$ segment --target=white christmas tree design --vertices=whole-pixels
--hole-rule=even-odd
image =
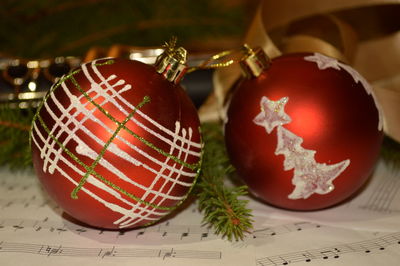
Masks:
[[[290,116],[284,112],[284,108],[289,99],[287,96],[275,101],[263,96],[260,103],[261,111],[254,119],[253,122],[258,125],[264,127],[269,135],[273,131],[276,126],[277,130],[277,146],[275,152],[276,155],[284,155],[284,170],[287,171],[293,169],[294,173],[292,183],[295,187],[291,194],[287,195],[289,199],[306,199],[315,193],[320,194],[325,194],[330,192],[334,189],[333,180],[339,176],[347,167],[350,163],[350,160],[345,160],[335,164],[330,165],[316,162],[314,157],[317,151],[306,149],[302,147],[303,139],[282,126],[291,122]]]

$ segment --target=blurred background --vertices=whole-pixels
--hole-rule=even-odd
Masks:
[[[0,0],[0,165],[8,161],[11,155],[27,148],[25,141],[29,130],[32,114],[26,115],[25,109],[37,106],[54,81],[84,61],[107,56],[118,56],[136,59],[145,55],[154,59],[160,50],[155,49],[175,35],[178,39],[178,45],[189,51],[189,65],[195,65],[213,54],[240,47],[246,42],[252,47],[261,46],[271,59],[282,54],[298,52],[318,52],[334,57],[351,65],[371,83],[384,112],[385,133],[400,144],[400,2],[396,0],[336,0],[332,1],[300,0],[167,0],[160,1],[144,0],[68,0],[62,1],[40,0]],[[240,75],[237,64],[225,69],[196,71],[185,76],[182,83],[198,108],[202,120],[215,120],[220,118],[227,93]],[[14,156],[18,165],[20,157]]]
[[[123,0],[73,0],[61,1],[41,0],[37,1],[27,0],[20,1],[10,0],[2,0],[0,4],[0,103],[18,102],[17,106],[22,109],[29,105],[22,100],[34,99],[40,100],[55,80],[84,61],[88,61],[102,57],[114,56],[136,59],[143,56],[152,57],[145,63],[151,63],[159,51],[153,50],[145,51],[141,49],[159,47],[173,36],[178,37],[178,44],[188,50],[189,55],[202,59],[220,51],[238,47],[242,44],[244,36],[260,1],[256,0],[171,0],[159,1],[137,0],[133,1]],[[187,76],[184,80],[184,85],[198,108],[212,89],[210,71],[200,71]],[[193,65],[197,62],[188,62]]]
[[[247,27],[257,6],[258,0],[167,0],[161,1],[137,0],[133,1],[125,0],[71,0],[61,1],[41,0],[29,1],[2,0],[0,4],[0,53],[4,56],[9,56],[27,58],[43,58],[61,56],[84,56],[93,46],[106,48],[116,44],[135,46],[157,46],[169,39],[172,34],[178,36],[179,44],[191,51],[210,51],[231,48],[240,44]]]

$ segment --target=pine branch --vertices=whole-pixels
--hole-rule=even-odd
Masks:
[[[7,105],[0,105],[0,166],[6,165],[13,169],[24,168],[31,165],[31,156],[29,144],[29,136],[30,126],[33,116],[33,111],[31,108],[27,109],[12,108]]]
[[[238,241],[243,239],[245,234],[252,228],[251,210],[247,208],[248,201],[239,198],[247,194],[247,186],[233,187],[226,187],[223,180],[234,170],[230,163],[226,153],[223,136],[219,124],[204,124],[202,128],[205,145],[204,149],[203,164],[202,170],[197,187],[199,189],[198,195],[199,208],[204,214],[203,222],[213,226],[216,234],[221,235],[230,241],[234,240]]]

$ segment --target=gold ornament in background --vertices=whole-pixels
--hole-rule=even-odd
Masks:
[[[33,60],[4,57],[0,58],[0,105],[6,105],[12,108],[17,108],[24,109],[30,107],[37,107],[53,83],[55,83],[62,75],[66,74],[71,70],[77,67],[82,63],[105,57],[121,57],[133,60],[137,60],[149,64],[153,64],[158,56],[165,50],[159,47],[142,47],[118,45],[114,45],[109,48],[94,47],[89,50],[84,57],[57,57],[49,59],[41,59]]]
[[[203,62],[211,55],[204,53],[193,53],[189,56],[186,55],[186,51],[178,48],[174,49],[172,43],[168,46],[158,47],[147,47],[120,45],[116,44],[108,48],[102,47],[93,47],[87,51],[86,55],[82,57],[57,57],[49,59],[41,59],[33,60],[8,57],[0,57],[0,107],[4,105],[13,108],[18,108],[23,109],[31,107],[37,107],[38,105],[52,85],[63,75],[83,63],[106,57],[124,58],[134,60],[153,65],[166,48],[179,53],[177,62],[167,60],[170,64],[167,71],[172,79],[179,80],[187,69],[195,70],[198,67],[185,68],[179,68],[180,63],[187,58],[187,62],[189,66],[196,66]]]
[[[102,47],[94,47],[90,49],[86,54],[83,60],[84,62],[88,62],[98,58],[111,57],[115,58],[120,57],[129,59],[133,60],[137,60],[147,64],[154,64],[156,59],[164,50],[163,48],[159,47],[145,47],[122,45],[116,44],[107,49]]]
[[[64,74],[73,68],[77,67],[81,63],[81,59],[77,57],[58,57],[50,59],[30,60],[15,58],[0,58],[0,104],[5,104],[13,108],[21,108],[36,107],[43,98],[50,86]]]

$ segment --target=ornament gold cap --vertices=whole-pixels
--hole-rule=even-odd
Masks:
[[[157,57],[155,64],[156,71],[165,77],[167,80],[176,84],[179,83],[187,71],[188,67],[186,63],[187,57],[187,51],[182,47],[176,47],[176,38],[172,37],[170,41],[165,44],[164,47],[165,48],[164,52]]]
[[[244,44],[243,47],[245,55],[244,56],[240,61],[239,63],[243,73],[245,77],[249,78],[258,77],[263,71],[269,67],[270,63],[270,61],[268,57],[264,51],[259,47],[255,48],[254,50],[250,48],[247,44]]]

